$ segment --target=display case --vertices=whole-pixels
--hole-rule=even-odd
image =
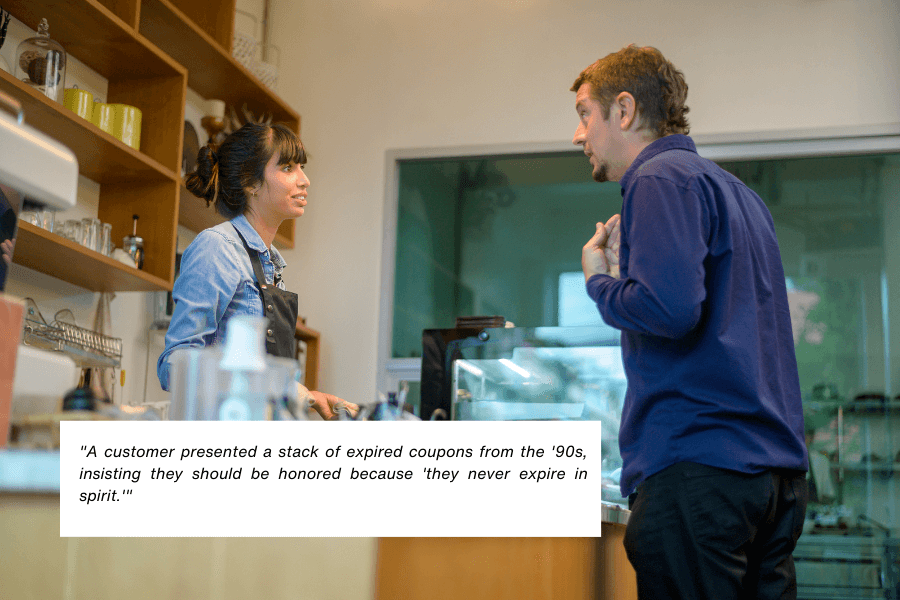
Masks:
[[[834,385],[816,385],[804,400],[804,413],[810,462],[810,496],[803,535],[794,554],[797,570],[799,598],[822,600],[860,598],[900,598],[900,454],[900,402],[881,393],[864,392],[847,397]]]
[[[596,420],[602,446],[602,500],[625,505],[619,489],[621,462],[618,446],[618,433],[626,382],[617,331],[596,327],[503,328],[448,330],[426,330],[423,334],[422,416],[427,419],[435,409],[446,410],[452,420]],[[434,400],[443,387],[447,398]]]

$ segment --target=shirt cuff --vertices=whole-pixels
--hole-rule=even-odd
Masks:
[[[599,292],[608,280],[613,280],[614,278],[607,274],[593,274],[586,282],[586,289],[589,296],[596,302],[597,300],[597,296]]]

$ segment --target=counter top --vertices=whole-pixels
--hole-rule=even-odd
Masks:
[[[621,505],[604,501],[601,501],[601,523],[612,523],[626,525],[630,516],[630,511]]]
[[[60,487],[60,455],[59,451],[35,450],[0,450],[0,492],[47,493],[59,493]]]

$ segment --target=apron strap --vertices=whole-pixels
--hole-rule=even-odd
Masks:
[[[262,267],[258,252],[250,248],[241,232],[232,224],[236,232],[240,238],[251,261],[254,274],[261,288],[265,289],[267,285],[264,273]]]

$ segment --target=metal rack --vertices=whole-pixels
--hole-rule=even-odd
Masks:
[[[43,349],[62,352],[72,358],[80,368],[120,368],[122,353],[122,340],[108,336],[68,323],[56,320],[49,324],[26,318],[24,325],[24,343]]]

